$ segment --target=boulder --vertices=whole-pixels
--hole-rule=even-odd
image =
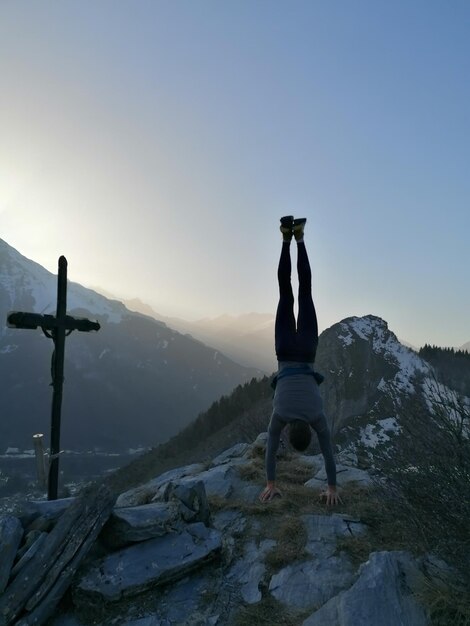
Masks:
[[[102,531],[100,537],[107,546],[114,549],[123,547],[131,543],[143,541],[170,533],[181,529],[182,516],[179,504],[177,501],[162,503],[156,503],[132,507],[115,509]]]
[[[4,591],[8,583],[17,551],[23,536],[23,528],[19,519],[11,515],[1,515],[0,520],[0,595]]]
[[[352,584],[355,579],[354,569],[349,559],[342,553],[341,555],[301,562],[297,562],[284,568],[272,577],[269,586],[269,590],[276,599],[289,608],[296,610],[306,610],[322,604]],[[325,621],[322,626],[330,626],[329,622]]]
[[[205,485],[202,479],[188,482],[181,482],[177,484],[170,483],[170,487],[167,491],[166,496],[168,500],[176,501],[184,506],[180,506],[182,518],[187,522],[194,522],[199,521],[207,525],[210,523],[211,515],[206,493]]]
[[[197,474],[197,476],[182,478],[179,484],[193,484],[197,481],[203,481],[207,496],[217,496],[221,498],[227,498],[232,494],[234,486],[234,481],[238,478],[234,468],[229,464],[223,464]]]
[[[167,535],[139,543],[119,551],[115,552],[93,564],[80,581],[74,590],[74,602],[79,605],[116,601],[124,597],[132,596],[158,585],[179,580],[189,572],[212,560],[219,554],[222,544],[221,533],[214,529],[209,529],[199,522],[187,526],[182,533]]]
[[[383,552],[370,553],[369,560],[360,566],[358,579],[351,587],[332,598],[303,622],[303,626],[354,626],[360,624],[379,624],[383,626],[428,626],[430,622],[426,612],[416,601],[412,595],[413,588],[422,574],[408,552]]]
[[[264,452],[266,448],[268,437],[268,433],[266,432],[261,432],[257,437],[251,445],[251,452],[256,454],[257,453]]]
[[[246,456],[248,452],[251,448],[251,445],[246,443],[239,443],[224,451],[212,460],[210,467],[214,467],[235,459],[240,459]]]
[[[116,501],[116,507],[125,507],[136,506],[150,503],[163,485],[172,481],[176,481],[187,476],[191,476],[200,472],[204,469],[204,465],[200,463],[196,463],[170,470],[166,472],[138,487],[127,491],[119,495]]]

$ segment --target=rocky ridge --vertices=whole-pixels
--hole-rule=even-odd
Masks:
[[[14,515],[0,518],[0,543],[3,556],[0,577],[0,624],[48,623],[52,626],[78,626],[82,624],[125,624],[130,626],[225,625],[265,623],[310,626],[344,626],[370,624],[422,626],[429,624],[428,610],[416,598],[425,576],[432,576],[440,565],[432,555],[414,555],[408,550],[373,550],[359,563],[347,548],[348,541],[359,542],[371,535],[367,523],[349,511],[354,498],[367,498],[375,476],[354,466],[348,454],[338,455],[337,472],[344,503],[334,511],[319,503],[319,489],[326,485],[322,455],[302,456],[283,450],[278,461],[279,482],[284,496],[264,505],[257,501],[263,480],[263,458],[266,433],[262,433],[254,442],[237,444],[206,464],[198,463],[173,469],[130,491],[119,493],[98,536],[81,563],[65,600],[53,595],[40,620],[24,606],[17,622],[9,611],[13,586],[20,587],[22,573],[44,548],[59,522],[75,500],[29,503]]]

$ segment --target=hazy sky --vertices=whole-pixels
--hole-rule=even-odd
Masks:
[[[163,313],[192,319],[224,313],[274,312],[277,304],[276,269],[280,247],[279,217],[289,213],[308,218],[306,238],[314,274],[314,291],[321,330],[346,316],[372,313],[386,319],[398,336],[415,344],[460,345],[470,340],[470,123],[470,2],[466,0],[283,0],[151,0],[40,0],[0,0],[0,236],[28,257],[56,272],[58,255],[67,255],[70,279],[126,297],[139,297]]]

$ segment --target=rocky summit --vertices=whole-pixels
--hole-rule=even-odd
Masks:
[[[322,455],[302,456],[283,448],[278,457],[278,482],[283,496],[263,505],[258,499],[264,480],[263,458],[266,434],[262,433],[254,442],[236,444],[209,462],[175,468],[137,487],[111,497],[105,485],[92,486],[80,496],[57,502],[27,502],[15,514],[2,516],[0,526],[1,567],[0,623],[5,624],[44,624],[64,626],[123,624],[131,626],[235,626],[241,624],[285,624],[304,626],[356,626],[360,624],[419,626],[430,624],[427,607],[418,599],[424,576],[433,576],[440,563],[432,554],[414,555],[410,550],[374,548],[370,526],[357,513],[356,504],[371,498],[375,476],[357,468],[346,454],[338,458],[338,474],[342,503],[334,509],[325,507],[319,496],[326,484]]]

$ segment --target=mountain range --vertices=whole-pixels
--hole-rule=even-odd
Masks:
[[[242,367],[212,347],[193,337],[205,333],[213,346],[217,337],[227,345],[237,346],[246,354],[241,336],[259,353],[271,354],[272,316],[253,313],[239,317],[227,316],[190,323],[174,318],[155,319],[156,313],[140,302],[128,302],[128,306],[73,283],[68,284],[68,313],[98,319],[103,327],[98,333],[73,333],[66,341],[66,358],[63,409],[62,448],[82,450],[95,449],[115,452],[143,446],[155,446],[176,435],[221,396],[226,396],[237,386],[274,369],[258,369]],[[325,375],[322,393],[334,434],[341,438],[346,422],[370,420],[373,408],[383,420],[393,416],[396,406],[410,395],[412,373],[427,376],[432,366],[399,341],[383,319],[371,316],[347,318],[321,333],[316,365]],[[49,375],[52,344],[40,331],[18,330],[0,326],[0,351],[1,409],[0,438],[4,447],[31,448],[31,434],[49,431],[51,395]],[[56,277],[0,240],[0,317],[5,320],[9,310],[55,312]],[[263,415],[268,419],[270,410],[268,399]],[[131,311],[129,307],[140,308],[141,312]]]
[[[275,316],[271,314],[253,313],[243,314],[238,316],[225,314],[212,318],[207,317],[194,321],[190,321],[177,317],[170,317],[160,314],[151,306],[138,298],[121,300],[130,310],[142,313],[164,322],[169,326],[183,333],[189,334],[195,338],[215,347],[234,360],[246,366],[255,367],[269,374],[277,368],[277,363],[274,352],[274,332]],[[406,340],[399,338],[401,344],[417,352],[419,348]],[[460,346],[453,346],[457,350],[470,351],[470,341]],[[111,299],[116,299],[116,296],[109,293],[97,286],[96,290]]]
[[[68,282],[67,313],[100,321],[101,329],[96,333],[73,333],[66,340],[64,393],[62,409],[62,447],[76,450],[99,449],[113,452],[158,444],[176,433],[219,397],[230,392],[235,386],[261,374],[259,370],[241,366],[214,349],[169,327],[163,322],[128,309],[120,302],[105,297],[76,283]],[[49,433],[51,399],[50,366],[53,343],[39,331],[14,329],[6,327],[7,313],[11,310],[55,314],[57,291],[57,277],[38,264],[26,258],[4,241],[0,240],[0,331],[0,439],[2,447],[31,448],[31,436],[38,432]]]
[[[277,368],[277,363],[274,350],[274,315],[253,312],[236,316],[225,314],[212,318],[207,317],[194,321],[189,321],[181,318],[163,316],[138,298],[123,301],[130,310],[145,314],[164,322],[170,327],[216,348],[243,366],[258,368],[268,375]]]

